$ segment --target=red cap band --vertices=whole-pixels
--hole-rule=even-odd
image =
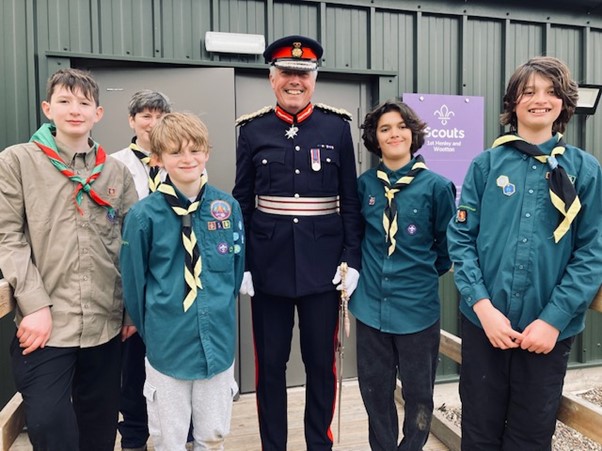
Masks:
[[[313,60],[317,60],[318,58],[314,51],[308,47],[302,47],[301,43],[296,42],[291,46],[282,47],[274,51],[271,56],[272,61],[279,59],[286,58],[291,58]]]

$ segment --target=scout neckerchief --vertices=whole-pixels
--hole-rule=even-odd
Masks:
[[[398,230],[397,219],[397,207],[394,201],[395,194],[405,187],[409,185],[420,171],[428,169],[424,162],[424,158],[420,155],[415,158],[415,162],[412,167],[407,173],[392,184],[389,179],[385,170],[385,165],[381,162],[377,168],[377,177],[383,184],[387,203],[384,210],[383,219],[383,225],[385,232],[386,243],[389,243],[388,250],[388,256],[392,255],[395,250],[396,244],[395,236]]]
[[[179,197],[169,177],[162,183],[158,186],[158,191],[162,193],[175,214],[182,217],[182,240],[185,253],[185,267],[184,271],[185,287],[185,297],[183,303],[183,308],[185,312],[189,309],[194,302],[197,296],[197,287],[202,288],[200,277],[202,266],[201,257],[197,246],[197,242],[192,225],[192,218],[191,214],[197,210],[204,192],[207,181],[207,176],[203,173],[200,180],[201,187],[197,196],[193,202],[183,202]]]
[[[561,220],[554,233],[555,244],[559,242],[569,229],[572,222],[582,207],[574,186],[571,182],[564,168],[557,163],[556,155],[563,155],[565,149],[565,143],[560,133],[557,133],[557,143],[550,155],[543,153],[538,146],[528,143],[518,136],[514,134],[509,134],[503,135],[496,139],[492,146],[495,147],[506,144],[512,146],[522,153],[532,157],[541,163],[547,163],[550,169],[550,173],[548,180],[550,198],[554,207],[561,213]]]
[[[159,172],[159,167],[155,165],[150,165],[151,160],[150,156],[145,154],[136,143],[136,137],[133,137],[131,143],[129,147],[135,155],[144,166],[149,168],[148,183],[150,193],[155,192],[160,184],[161,184],[161,180]]]
[[[110,203],[103,199],[92,189],[92,185],[95,181],[100,176],[106,160],[106,154],[99,144],[96,149],[96,158],[95,165],[90,176],[86,180],[73,171],[58,154],[54,136],[56,132],[56,128],[49,124],[43,124],[32,137],[31,141],[39,147],[58,171],[75,183],[75,189],[73,195],[74,202],[77,210],[80,215],[84,214],[81,205],[84,192],[97,204],[107,208],[109,218],[114,218],[115,212]]]

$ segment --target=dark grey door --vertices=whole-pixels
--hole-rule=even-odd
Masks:
[[[134,68],[130,69],[112,68],[101,69],[92,70],[101,87],[100,102],[105,110],[104,118],[94,127],[93,134],[95,139],[103,145],[108,154],[128,146],[132,136],[132,131],[129,126],[127,105],[133,93],[141,89],[150,89],[157,90],[167,95],[173,103],[173,110],[190,112],[199,116],[207,125],[212,148],[207,167],[210,183],[225,191],[230,192],[234,183],[235,151],[234,69],[230,68]]]

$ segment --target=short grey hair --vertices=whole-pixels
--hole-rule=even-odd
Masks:
[[[148,89],[144,89],[134,93],[128,105],[129,116],[133,117],[137,114],[147,109],[152,111],[157,110],[163,113],[171,113],[171,102],[167,96],[160,92]]]
[[[273,65],[270,65],[269,68],[270,75],[272,75],[273,76],[275,72],[279,70],[284,71],[288,71],[295,72],[287,69],[277,67]],[[318,69],[317,69],[313,71],[310,71],[312,74],[315,81],[317,79]]]

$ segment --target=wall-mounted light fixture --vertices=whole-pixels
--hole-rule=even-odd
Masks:
[[[265,39],[263,35],[238,33],[216,32],[209,31],[205,33],[205,47],[207,51],[212,52],[247,54],[262,54],[265,48]]]
[[[580,84],[578,88],[578,93],[579,95],[575,112],[577,114],[593,115],[595,113],[602,94],[602,85],[588,84]]]

